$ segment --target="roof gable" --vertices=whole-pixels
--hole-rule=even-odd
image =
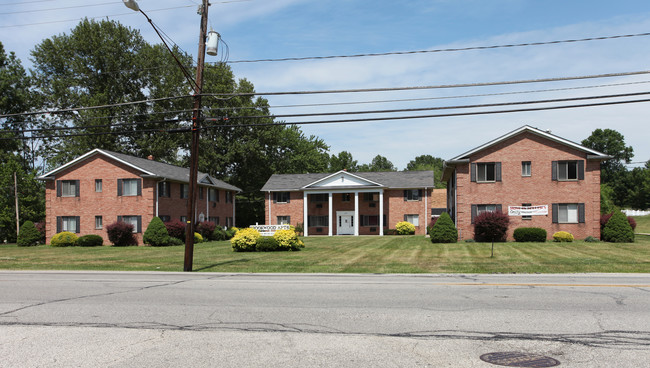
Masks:
[[[382,185],[356,175],[349,173],[343,170],[318,180],[305,186],[301,189],[313,189],[317,188],[321,189],[325,188],[350,187],[382,187]]]

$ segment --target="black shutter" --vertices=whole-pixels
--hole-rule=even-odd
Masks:
[[[122,222],[122,216],[117,216],[117,222]]]
[[[61,180],[57,180],[56,183],[56,189],[57,197],[61,197],[62,190],[61,187]]]
[[[407,221],[407,215],[406,214],[402,217],[404,217],[404,220],[402,221]]]
[[[502,206],[501,204],[497,204],[496,207],[496,211],[500,212],[504,212],[502,210]]]
[[[286,203],[290,203],[290,192],[286,192]]]
[[[122,179],[117,179],[117,194],[118,196],[122,196]]]
[[[578,163],[578,180],[584,180],[584,178],[585,172],[584,174],[585,168],[585,164],[583,160],[579,160]]]
[[[558,168],[558,161],[552,161],[552,181],[557,181],[558,179],[558,174],[557,176]]]
[[[218,189],[216,189],[216,202],[220,202],[220,193]]]
[[[80,233],[80,216],[76,216],[75,219],[75,224],[76,222],[75,229],[75,233]]]
[[[476,182],[477,180],[477,164],[475,163],[471,163],[471,167],[470,174],[471,182]]]
[[[403,193],[404,197],[404,201],[407,201],[408,199],[408,190],[404,190]]]
[[[273,203],[277,203],[277,195],[278,193],[276,192],[271,193],[273,194]]]
[[[585,204],[583,203],[578,203],[578,222],[581,223],[585,223]]]
[[[418,192],[419,201],[422,201],[423,194],[423,190],[421,189],[419,189]]]
[[[137,195],[140,196],[142,195],[142,179],[137,179]]]
[[[61,231],[62,224],[62,220],[61,216],[57,216],[56,219],[56,233],[60,233]]]
[[[557,203],[553,203],[552,206],[552,223],[558,223],[558,216],[559,206]]]
[[[137,216],[137,228],[136,232],[139,233],[143,232],[142,231],[142,216]]]
[[[471,223],[473,224],[475,222],[475,218],[477,215],[477,205],[473,205],[475,204],[471,205]]]
[[[75,180],[75,197],[80,197],[80,180]]]
[[[495,165],[495,177],[497,182],[501,182],[502,181],[501,166],[501,162],[496,162]]]
[[[166,197],[170,198],[171,196],[171,189],[172,183],[170,182],[166,182],[165,188],[166,192]]]

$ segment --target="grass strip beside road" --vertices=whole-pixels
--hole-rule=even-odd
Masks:
[[[232,252],[229,241],[195,244],[193,268],[197,272],[236,272],[357,273],[581,273],[585,272],[624,273],[650,272],[650,237],[638,236],[635,243],[616,244],[603,242],[589,243],[578,241],[571,243],[517,243],[513,242],[495,243],[495,257],[490,257],[491,243],[460,242],[453,244],[432,244],[429,239],[421,236],[398,236],[370,237],[339,236],[335,237],[304,237],[306,248],[298,252],[238,253]],[[183,271],[184,246],[164,247],[115,247],[109,246],[85,248],[80,247],[58,248],[47,246],[26,247],[22,248],[14,245],[0,245],[0,269],[19,270],[99,270],[134,271]]]

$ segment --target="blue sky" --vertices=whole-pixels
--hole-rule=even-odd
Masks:
[[[392,1],[214,0],[209,11],[210,24],[230,46],[230,61],[271,58],[377,53],[537,42],[650,32],[650,1],[466,0]],[[438,85],[577,76],[650,70],[650,36],[609,40],[488,50],[305,61],[231,64],[237,77],[249,79],[259,92],[319,90]],[[634,162],[650,160],[649,102],[598,107],[504,114],[303,126],[303,132],[323,138],[334,154],[346,149],[361,163],[369,162],[377,153],[385,156],[401,170],[415,156],[427,154],[448,159],[526,124],[545,129],[565,138],[579,142],[597,128],[612,128],[622,133],[635,152]],[[493,103],[649,91],[650,74],[622,77],[519,85],[330,95],[269,96],[271,106],[365,102],[360,104],[272,108],[274,114],[390,109]],[[91,0],[69,0],[20,2],[0,0],[0,38],[7,51],[14,51],[26,66],[30,67],[29,52],[42,39],[67,32],[84,16],[95,17],[108,16],[140,31],[150,43],[159,41],[143,16],[124,7],[121,1]],[[198,0],[139,0],[140,7],[186,52],[196,55],[199,29]],[[417,98],[428,100],[371,103],[367,102]],[[333,117],[315,117],[302,120],[325,120]],[[496,96],[456,97],[508,93]],[[609,85],[597,88],[565,89]]]

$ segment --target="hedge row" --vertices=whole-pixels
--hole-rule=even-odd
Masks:
[[[250,252],[289,251],[298,251],[304,247],[304,243],[299,239],[297,233],[293,230],[277,230],[272,237],[262,237],[259,231],[252,228],[240,229],[230,241],[234,252]]]

